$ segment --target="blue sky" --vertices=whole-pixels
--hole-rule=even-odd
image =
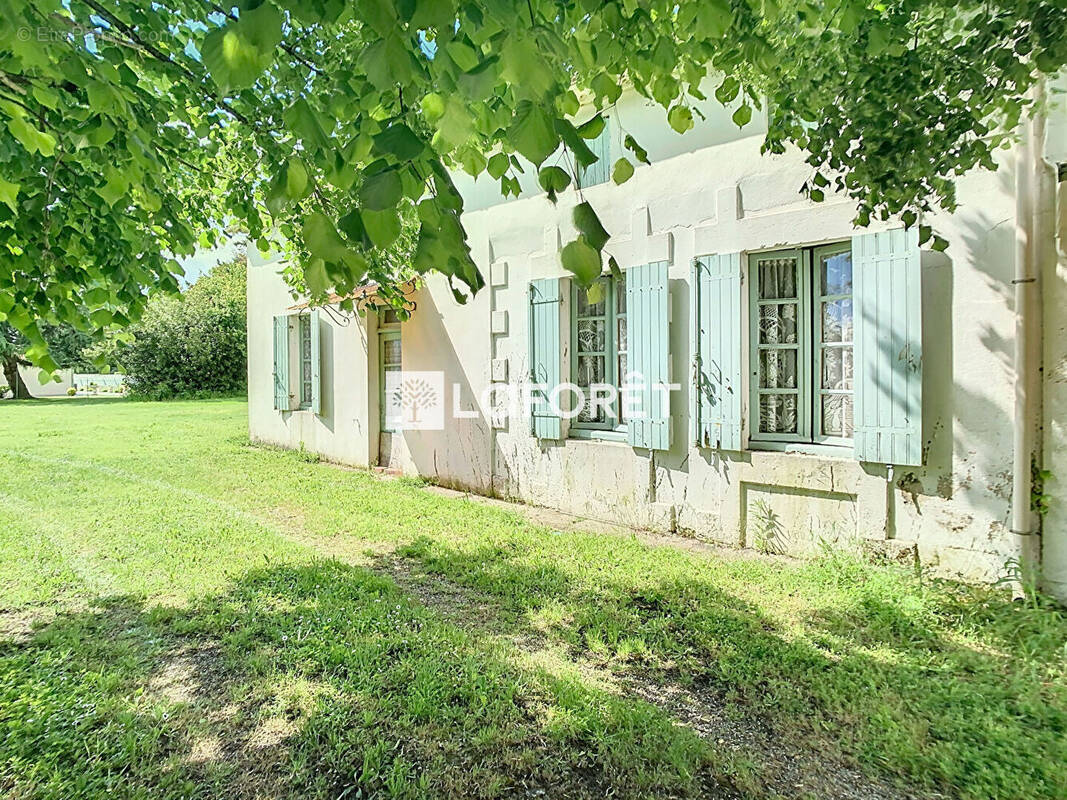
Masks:
[[[177,259],[185,271],[185,276],[181,280],[183,287],[193,283],[196,279],[219,263],[230,260],[236,255],[237,251],[233,241],[229,241],[222,246],[207,250],[199,250],[191,256]]]

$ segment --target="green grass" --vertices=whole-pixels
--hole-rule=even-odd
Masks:
[[[428,492],[415,480],[392,481],[310,460],[303,454],[248,446],[244,403],[229,400],[154,404],[67,400],[0,405],[0,792],[15,797],[165,796],[438,797],[550,796],[707,797],[730,789],[752,797],[772,795],[774,764],[706,739],[621,688],[628,679],[721,696],[732,715],[769,721],[780,740],[920,792],[966,798],[1058,798],[1067,796],[1067,618],[1061,611],[1012,604],[1005,591],[938,582],[833,554],[804,566],[649,548],[637,538],[547,531],[506,510]]]

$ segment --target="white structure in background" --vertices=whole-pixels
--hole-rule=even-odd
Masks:
[[[23,382],[31,397],[40,398],[49,397],[66,396],[70,387],[74,385],[74,374],[72,369],[57,370],[54,377],[58,379],[42,383],[39,379],[42,370],[35,367],[19,366],[19,372]]]
[[[522,197],[502,202],[494,181],[455,177],[466,199],[465,226],[488,286],[464,306],[457,305],[443,277],[433,274],[409,295],[416,308],[407,322],[385,313],[351,317],[294,304],[275,264],[250,256],[248,311],[250,435],[254,440],[310,450],[349,465],[386,466],[442,484],[645,528],[680,532],[715,542],[802,554],[828,544],[859,543],[957,575],[990,579],[1039,542],[1037,518],[1015,495],[1029,497],[1029,454],[1034,452],[1052,472],[1044,491],[1055,498],[1043,525],[1045,575],[1061,594],[1067,589],[1067,337],[1061,309],[1067,306],[1064,193],[1048,160],[1067,161],[1063,107],[1054,109],[1046,148],[1042,123],[1024,137],[1031,144],[1005,153],[997,172],[977,171],[958,180],[959,212],[926,219],[951,245],[945,254],[919,248],[915,234],[892,224],[857,231],[852,203],[836,197],[815,205],[797,193],[811,173],[798,154],[773,158],[759,153],[766,122],[758,119],[739,131],[713,102],[701,109],[708,119],[682,137],[667,128],[662,111],[630,92],[619,103],[598,143],[606,168],[587,176],[585,194],[613,235],[606,248],[624,270],[621,281],[605,274],[602,296],[590,298],[573,286],[559,261],[560,246],[573,238],[573,189],[552,206],[527,168]],[[615,406],[569,420],[537,410],[532,418],[507,418],[488,398],[491,386],[536,382],[615,382],[635,368],[649,379],[682,385],[648,420],[631,421]],[[443,430],[405,430],[393,424],[399,371],[443,371],[446,415]],[[606,166],[623,154],[623,130],[634,134],[653,159],[620,188],[607,180]],[[1034,302],[1018,304],[1016,292],[1031,292]],[[373,303],[373,287],[365,288],[361,302]]]

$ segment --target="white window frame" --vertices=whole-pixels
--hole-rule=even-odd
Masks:
[[[748,252],[746,263],[748,288],[747,311],[749,318],[749,342],[748,353],[749,383],[747,420],[749,449],[789,449],[793,447],[820,446],[845,449],[853,446],[853,436],[830,436],[822,433],[821,399],[824,394],[843,393],[839,390],[822,389],[822,362],[824,349],[821,337],[821,316],[816,315],[823,303],[847,298],[852,300],[853,295],[821,295],[821,275],[816,275],[820,256],[846,252],[851,253],[851,239],[823,245]],[[797,265],[797,341],[795,345],[760,344],[760,306],[782,304],[782,299],[760,299],[757,262],[772,258],[795,258]],[[766,394],[793,394],[793,391],[761,389],[759,377],[759,356],[760,350],[795,349],[797,353],[797,429],[795,433],[764,432],[760,430],[760,396]],[[853,299],[853,330],[855,323],[855,307]],[[851,394],[855,397],[855,383]]]

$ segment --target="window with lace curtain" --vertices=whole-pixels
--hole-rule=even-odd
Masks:
[[[749,438],[753,442],[803,442],[850,445],[853,433],[853,320],[851,243],[847,242],[833,245],[753,254],[749,256],[751,379]]]
[[[617,398],[613,403],[594,405],[591,396],[591,387],[604,384],[619,388],[624,383],[627,373],[627,317],[625,272],[616,277],[604,276],[587,290],[574,285],[573,296],[572,339],[573,343],[572,382],[586,392],[587,401],[576,418],[571,423],[571,430],[579,435],[581,431],[624,431],[623,403]]]

